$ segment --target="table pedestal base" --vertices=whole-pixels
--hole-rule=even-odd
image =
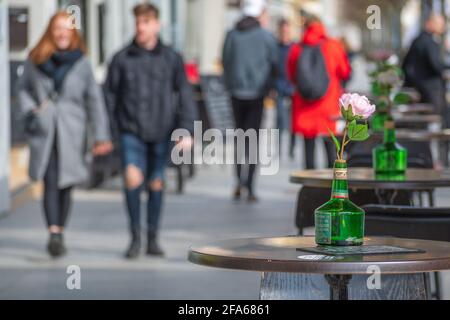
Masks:
[[[262,273],[260,296],[260,300],[347,300],[425,300],[429,299],[429,288],[428,275],[424,273],[412,274],[390,275],[381,275],[381,289],[368,289],[368,280],[371,275],[360,275],[346,276],[305,274],[285,273]]]

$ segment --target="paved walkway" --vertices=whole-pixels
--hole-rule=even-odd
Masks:
[[[122,254],[128,243],[125,215],[119,181],[111,181],[106,188],[98,191],[77,191],[72,215],[66,237],[69,253],[65,258],[55,261],[49,259],[45,251],[47,239],[39,202],[28,203],[0,221],[0,299],[18,298],[23,299],[64,299],[114,299],[118,298],[145,299],[258,299],[259,277],[257,273],[225,271],[200,267],[189,263],[186,259],[189,246],[214,240],[238,237],[269,236],[295,234],[293,225],[295,200],[297,187],[288,184],[288,177],[292,167],[286,166],[276,177],[263,177],[259,179],[258,195],[263,199],[259,204],[251,205],[231,201],[233,183],[231,167],[201,167],[196,178],[187,185],[186,194],[181,196],[169,191],[167,198],[162,231],[162,243],[168,254],[166,260],[144,257],[133,263],[122,259]],[[82,291],[69,291],[66,287],[66,268],[70,265],[79,265],[82,271]],[[176,189],[174,183],[169,184],[170,190]]]

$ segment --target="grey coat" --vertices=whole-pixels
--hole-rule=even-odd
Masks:
[[[278,61],[278,49],[276,40],[270,33],[259,26],[255,26],[242,30],[239,27],[234,29],[227,34],[223,49],[223,57],[224,73],[226,85],[231,95],[237,98],[246,100],[256,99],[264,97],[274,84],[276,77],[276,72]]]
[[[110,128],[102,91],[96,82],[89,62],[86,57],[82,57],[75,64],[66,76],[62,88],[57,96],[49,99],[54,91],[53,81],[30,61],[26,61],[23,75],[19,82],[19,105],[23,116],[42,105],[35,117],[40,129],[32,134],[28,134],[30,147],[30,159],[29,174],[32,180],[37,181],[42,179],[45,174],[56,135],[58,143],[57,147],[59,158],[59,188],[65,188],[85,182],[89,174],[89,149],[87,141],[88,123],[94,134],[93,141],[110,141]],[[45,107],[43,101],[48,101]]]

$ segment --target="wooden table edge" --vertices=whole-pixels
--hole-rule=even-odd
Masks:
[[[258,272],[265,273],[269,272],[280,273],[315,274],[352,275],[371,275],[367,271],[369,266],[376,266],[380,267],[381,275],[413,274],[446,271],[450,269],[450,258],[436,259],[432,261],[409,261],[387,262],[358,262],[358,267],[354,268],[355,262],[321,262],[320,268],[309,269],[307,268],[295,270],[299,264],[309,264],[312,262],[304,261],[284,261],[261,259],[257,259],[249,260],[248,258],[230,257],[200,253],[194,249],[189,250],[188,260],[192,263],[203,266],[230,270]],[[429,265],[436,265],[436,260],[445,260],[446,267],[436,268]],[[403,266],[399,271],[399,265]],[[215,262],[210,261],[213,257]],[[326,266],[332,265],[331,268]]]
[[[357,189],[372,190],[376,189],[383,190],[420,190],[440,188],[448,188],[450,185],[450,181],[434,181],[431,186],[424,185],[424,181],[384,181],[357,181],[349,179],[348,183],[350,189]],[[332,188],[332,178],[328,179],[306,178],[296,176],[296,175],[306,171],[298,171],[294,172],[290,175],[289,182],[293,184],[317,188]]]

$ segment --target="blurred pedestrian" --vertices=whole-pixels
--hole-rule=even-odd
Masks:
[[[126,258],[133,259],[139,257],[141,246],[141,206],[140,197],[143,190],[148,193],[147,212],[147,255],[161,256],[165,254],[158,243],[158,234],[163,201],[165,178],[164,174],[169,158],[171,134],[176,127],[193,130],[193,123],[196,118],[196,110],[191,87],[187,79],[182,57],[171,48],[163,43],[159,36],[160,31],[159,8],[149,3],[140,3],[133,10],[135,18],[135,36],[133,41],[113,57],[105,85],[105,92],[107,103],[120,136],[125,188],[124,189],[130,225],[131,243],[125,254]]]
[[[287,60],[288,54],[293,44],[291,36],[291,27],[289,21],[285,19],[281,19],[278,24],[278,46],[279,50],[278,61],[278,75],[276,83],[277,103],[277,127],[280,132],[279,149],[282,154],[282,138],[284,132],[291,132],[290,127],[290,112],[293,94],[295,93],[295,88],[289,80],[287,76]],[[293,150],[295,146],[295,135],[291,133],[290,150],[290,154],[293,155]]]
[[[446,24],[443,16],[436,14],[431,14],[425,24],[425,29],[413,42],[404,60],[403,67],[406,79],[405,84],[407,86],[414,87],[421,95],[421,102],[433,104],[436,112],[442,114],[447,128],[449,124],[447,116],[447,108],[445,100],[445,86],[443,78],[443,73],[447,67],[443,62],[441,45],[439,41],[446,29]]]
[[[288,57],[288,76],[297,89],[293,99],[292,126],[294,133],[303,135],[305,142],[305,158],[307,170],[315,168],[315,153],[316,137],[324,136],[328,160],[328,165],[332,167],[335,157],[335,148],[329,137],[329,130],[336,134],[336,122],[340,114],[338,103],[339,98],[343,92],[341,83],[350,77],[351,67],[345,51],[341,43],[337,40],[328,37],[324,26],[318,17],[309,17],[306,23],[303,38],[300,43],[293,45]]]
[[[354,51],[348,40],[345,36],[344,36],[339,39],[346,53],[348,59],[350,63],[351,66],[357,56],[357,52]],[[345,90],[352,79],[352,77],[351,75],[348,79],[344,80],[343,79],[342,85]]]
[[[44,185],[43,206],[50,236],[47,248],[51,256],[56,257],[62,256],[66,251],[63,235],[68,219],[71,203],[71,193],[74,186],[88,180],[89,174],[86,158],[86,137],[88,124],[93,125],[96,143],[92,151],[96,155],[104,155],[111,152],[110,129],[102,93],[94,78],[93,72],[86,56],[86,48],[80,34],[72,25],[72,18],[67,12],[58,12],[51,19],[45,33],[31,53],[25,64],[24,72],[19,82],[19,104],[25,116],[25,130],[30,142],[30,177],[35,181],[43,179]]]
[[[256,130],[257,136],[261,125],[265,98],[274,85],[278,60],[278,50],[275,37],[261,26],[260,17],[266,25],[266,0],[245,0],[243,7],[243,17],[231,31],[227,34],[223,50],[223,61],[225,81],[227,88],[231,94],[236,127],[245,131],[251,129]],[[238,181],[234,194],[236,200],[240,199],[242,190],[247,189],[249,203],[258,201],[254,191],[254,178],[257,165],[250,162],[250,153],[254,151],[258,152],[258,146],[245,145],[245,167],[240,164],[237,158],[236,169]],[[242,169],[246,169],[245,175]]]

